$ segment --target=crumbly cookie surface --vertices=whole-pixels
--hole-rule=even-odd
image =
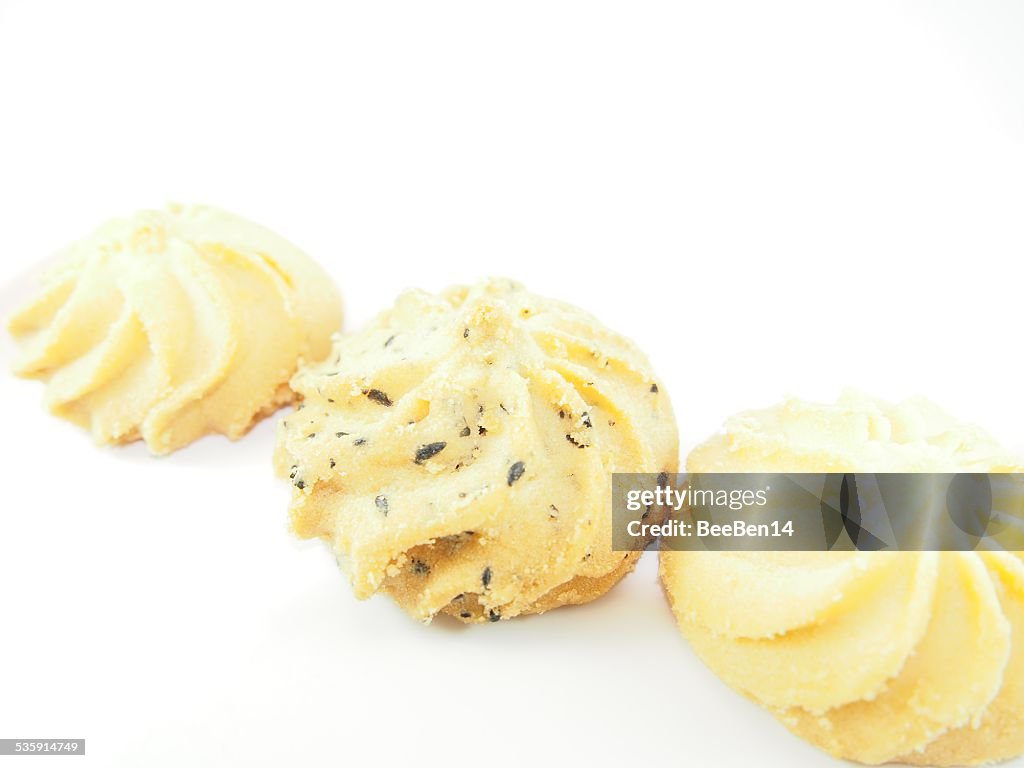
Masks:
[[[533,295],[511,281],[492,280],[473,287],[455,287],[437,295],[411,290],[360,333],[339,339],[329,360],[299,371],[291,385],[303,396],[301,407],[281,422],[277,466],[293,483],[292,526],[300,536],[327,539],[360,599],[382,590],[420,621],[444,612],[467,622],[485,622],[591,600],[605,592],[632,568],[639,553],[614,553],[611,548],[610,482],[613,471],[676,471],[678,438],[670,404],[643,354],[628,340],[608,330],[581,309]]]
[[[725,682],[772,711],[792,731],[838,757],[874,764],[892,761],[928,765],[983,764],[1024,753],[1024,564],[1019,553],[995,552],[815,553],[661,552],[661,577],[682,631],[698,654]],[[792,400],[774,408],[742,414],[728,421],[725,430],[693,451],[686,465],[691,472],[953,471],[1022,472],[1024,467],[979,429],[959,423],[925,401],[910,401],[896,406],[852,393],[833,405],[815,405]]]
[[[233,439],[242,435],[255,421],[294,398],[287,384],[302,359],[319,359],[329,351],[331,334],[341,325],[341,303],[333,284],[316,264],[292,244],[261,226],[214,208],[172,206],[109,222],[66,250],[59,265],[48,274],[38,295],[9,320],[9,329],[22,348],[14,371],[47,382],[46,403],[51,411],[90,430],[98,443],[122,443],[143,439],[154,454],[167,454],[210,432],[222,433]]]

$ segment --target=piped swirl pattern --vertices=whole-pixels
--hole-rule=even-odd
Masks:
[[[633,567],[639,553],[611,552],[610,473],[674,471],[677,464],[677,433],[670,403],[644,355],[631,343],[575,307],[539,297],[506,280],[491,280],[471,288],[455,287],[437,295],[410,291],[360,333],[339,339],[329,360],[300,371],[291,384],[303,397],[301,407],[282,421],[276,463],[292,482],[291,524],[298,535],[328,540],[360,599],[379,591],[389,594],[410,614],[425,622],[442,612],[467,622],[485,622],[591,600],[605,592]]]

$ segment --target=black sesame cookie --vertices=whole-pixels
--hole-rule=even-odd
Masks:
[[[444,612],[467,622],[488,622],[596,599],[633,568],[639,553],[612,552],[610,490],[612,472],[676,472],[679,442],[671,406],[643,354],[628,340],[612,332],[578,308],[530,294],[514,282],[493,279],[471,288],[457,286],[437,295],[411,290],[359,334],[338,339],[329,361],[300,370],[291,383],[304,403],[281,423],[277,468],[293,482],[291,521],[297,535],[328,540],[360,599],[383,590],[420,621]]]

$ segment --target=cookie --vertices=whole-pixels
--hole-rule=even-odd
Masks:
[[[291,383],[304,402],[281,423],[276,464],[292,481],[291,522],[298,536],[324,538],[331,546],[360,599],[382,591],[422,622],[442,612],[466,622],[486,622],[592,600],[606,592],[633,567],[640,553],[611,551],[611,473],[676,471],[678,438],[670,401],[640,349],[580,309],[532,294],[511,281],[491,280],[472,287],[455,287],[436,295],[411,290],[359,333],[338,340],[328,361],[302,369]]]
[[[208,433],[222,433],[235,440],[256,421],[294,398],[287,384],[302,359],[317,360],[329,352],[331,335],[341,323],[341,302],[331,281],[313,261],[285,239],[253,223],[214,208],[172,206],[109,222],[85,239],[67,248],[59,264],[47,274],[41,291],[9,320],[9,330],[21,347],[14,372],[47,382],[45,401],[51,412],[87,428],[99,444],[124,443],[142,439],[154,454],[167,454]]]
[[[870,764],[897,762],[931,765],[982,764],[1024,753],[1024,563],[1019,552],[661,552],[661,578],[681,629],[700,658],[729,685],[773,712],[791,731],[838,757]],[[851,393],[830,406],[791,400],[773,408],[738,415],[727,422],[725,430],[694,450],[686,463],[690,472],[1022,472],[1024,467],[978,428],[960,424],[926,401],[916,400],[894,405]]]

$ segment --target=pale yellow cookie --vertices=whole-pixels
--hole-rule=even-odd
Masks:
[[[300,370],[291,383],[304,399],[301,407],[281,422],[277,467],[293,481],[291,520],[298,535],[328,540],[360,599],[383,590],[415,618],[426,621],[442,611],[468,622],[495,620],[591,600],[608,590],[633,567],[639,553],[614,553],[611,546],[611,473],[676,471],[678,437],[669,399],[638,348],[578,308],[533,295],[511,281],[491,280],[471,288],[457,287],[436,295],[411,290],[358,334],[338,339],[329,361]]]
[[[703,660],[730,685],[771,710],[791,730],[838,757],[873,764],[893,761],[926,765],[982,764],[1024,753],[1024,568],[1019,553],[661,552],[661,578],[683,633]],[[895,405],[850,393],[831,406],[791,400],[773,408],[741,414],[729,420],[724,431],[693,450],[686,464],[690,472],[1023,472],[1024,466],[979,429],[959,423],[921,399]]]
[[[294,398],[287,384],[302,359],[319,360],[329,351],[331,335],[341,323],[341,302],[330,280],[312,260],[283,238],[253,223],[214,208],[171,206],[110,222],[66,250],[60,263],[50,271],[39,294],[9,320],[9,329],[22,348],[14,371],[47,382],[46,403],[51,411],[90,430],[98,443],[125,443],[142,438],[154,454],[167,454],[210,432],[223,433],[234,440],[256,421]]]

